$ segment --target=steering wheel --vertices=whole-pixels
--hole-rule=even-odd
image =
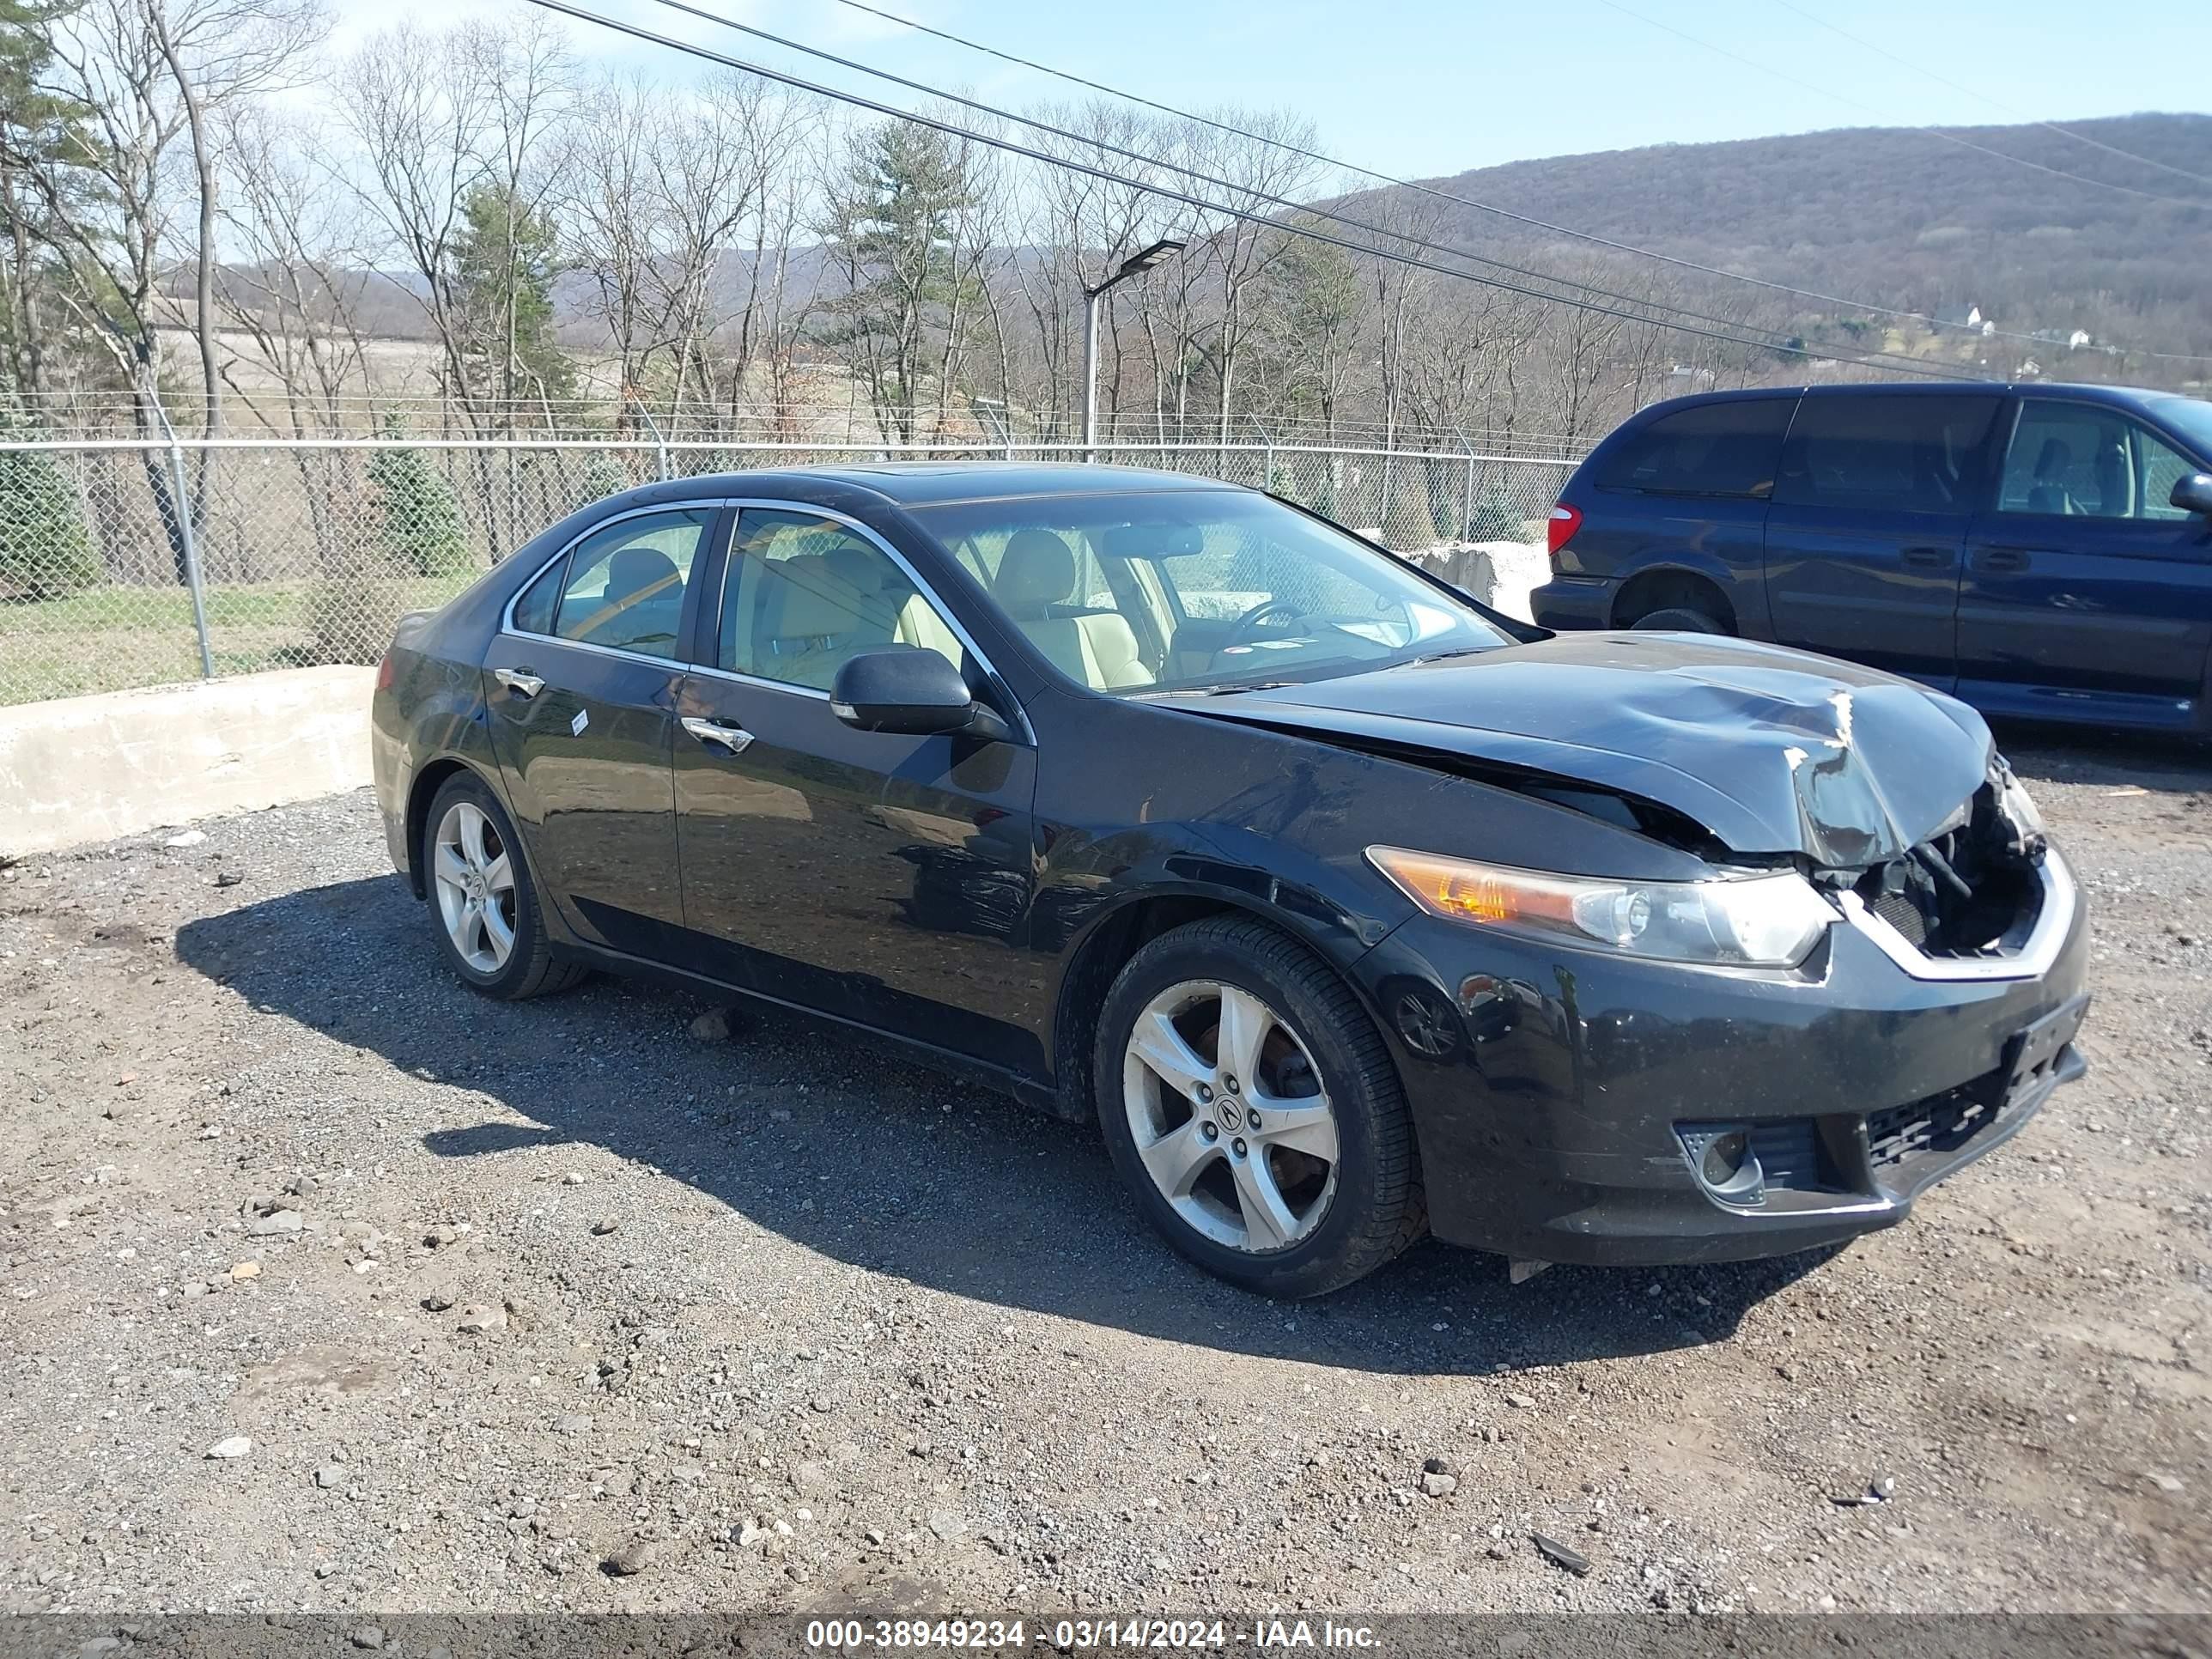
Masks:
[[[1291,601],[1280,598],[1270,598],[1244,612],[1235,621],[1220,649],[1244,644],[1259,634],[1263,623],[1272,616],[1294,624],[1304,615]]]

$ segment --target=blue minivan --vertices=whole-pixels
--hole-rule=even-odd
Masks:
[[[1732,633],[1868,663],[1953,693],[1991,714],[2212,735],[2212,403],[2185,396],[2100,386],[1933,382],[1755,390],[1686,397],[1646,408],[1601,442],[1571,477],[1549,524],[1553,579],[1533,592],[1534,620],[1548,629],[1635,628]]]

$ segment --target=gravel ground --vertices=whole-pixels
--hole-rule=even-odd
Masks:
[[[1199,1276],[1139,1230],[1097,1141],[844,1034],[783,1015],[741,1015],[726,1041],[694,1032],[704,1003],[610,981],[519,1007],[480,1001],[441,969],[423,913],[389,872],[366,794],[211,823],[189,847],[156,835],[0,871],[0,1607],[9,1611],[616,1609],[1430,1610],[1815,1608],[2199,1611],[2212,1608],[2208,1293],[2211,1293],[2212,763],[2173,750],[2027,747],[2015,754],[2086,880],[2100,926],[2090,1074],[2010,1146],[1928,1196],[1911,1224],[1830,1255],[1744,1267],[1615,1273],[1561,1268],[1511,1287],[1500,1261],[1431,1243],[1324,1304],[1272,1305]],[[1544,1558],[1535,1532],[1588,1559],[1581,1576]]]

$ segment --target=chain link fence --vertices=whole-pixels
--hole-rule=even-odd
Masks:
[[[118,439],[0,443],[0,705],[324,662],[374,664],[402,613],[440,605],[551,522],[588,502],[652,479],[886,459],[1079,460],[1082,447],[996,443],[890,450],[876,446],[405,440],[182,440],[173,444]],[[1435,563],[1472,544],[1542,545],[1543,525],[1571,463],[1455,453],[1257,443],[1192,445],[1101,444],[1098,461],[1173,470],[1267,489]]]

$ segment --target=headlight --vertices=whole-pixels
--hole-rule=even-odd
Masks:
[[[2038,808],[2009,766],[2000,763],[2001,769],[1997,800],[2000,813],[2013,830],[2012,841],[2016,851],[2029,855],[2040,849],[2046,838],[2045,828]]]
[[[1718,965],[1790,967],[1801,963],[1839,914],[1796,873],[1759,873],[1685,883],[1626,881],[1559,875],[1379,846],[1367,848],[1368,859],[1422,908],[1439,917],[1587,948],[1609,949],[1645,959]]]

